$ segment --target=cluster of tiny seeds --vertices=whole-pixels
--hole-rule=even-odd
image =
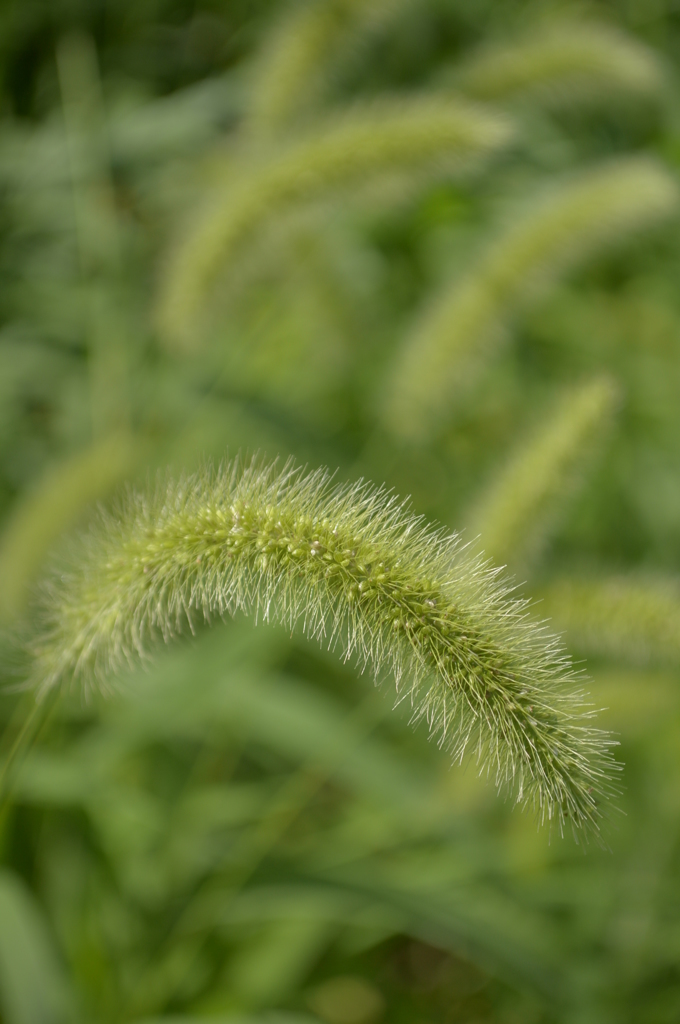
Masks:
[[[429,668],[439,667],[463,692],[474,713],[480,714],[500,703],[505,717],[517,718],[528,743],[540,744],[539,721],[531,717],[533,696],[518,685],[512,668],[488,642],[483,642],[470,623],[463,632],[460,611],[450,608],[439,587],[426,579],[413,583],[413,571],[389,564],[376,545],[367,546],[361,537],[347,537],[328,519],[315,520],[310,516],[287,517],[271,505],[260,511],[245,502],[237,502],[226,510],[217,506],[205,510],[183,535],[185,569],[192,559],[197,573],[206,567],[242,558],[263,572],[275,565],[280,569],[298,567],[306,574],[313,572],[340,590],[348,603],[381,610],[380,623],[402,636]],[[160,538],[156,534],[139,560],[145,575],[154,577],[165,568],[165,552],[181,550],[176,522],[170,536]],[[178,560],[173,557],[173,571],[177,570]],[[549,716],[556,726],[554,712]]]
[[[145,553],[137,556],[149,587],[167,567],[165,554],[173,551],[172,569],[195,567],[195,576],[208,566],[231,562],[236,556],[249,561],[262,572],[273,566],[290,569],[297,566],[338,585],[347,601],[370,607],[375,601],[383,610],[384,622],[436,664],[445,650],[452,669],[460,668],[468,685],[484,672],[484,696],[489,699],[496,695],[507,698],[507,686],[515,681],[513,674],[488,644],[483,644],[471,625],[463,632],[460,627],[461,614],[448,607],[440,588],[426,579],[414,585],[409,567],[400,573],[397,566],[390,566],[375,545],[370,551],[361,537],[341,537],[339,529],[327,519],[315,522],[310,516],[296,517],[285,523],[278,511],[270,506],[260,513],[245,503],[237,503],[226,512],[220,508],[206,509],[192,525],[193,529],[180,535],[181,525],[174,522],[172,531],[157,533],[144,545]],[[518,698],[523,692],[517,687]]]

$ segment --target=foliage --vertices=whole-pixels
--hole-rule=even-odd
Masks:
[[[665,1024],[678,1017],[678,622],[680,375],[677,104],[673,82],[680,28],[670,3],[643,17],[641,5],[501,4],[335,0],[294,6],[157,0],[155,4],[76,5],[25,3],[3,17],[4,89],[0,172],[0,523],[3,805],[0,814],[0,1011],[4,1024],[189,1020],[346,1024],[405,1021]],[[397,707],[359,671],[309,640],[325,627],[351,649],[366,626],[342,557],[322,601],[292,629],[320,577],[295,501],[330,521],[339,502],[353,525],[339,547],[380,552],[403,540],[411,580],[456,597],[456,622],[476,586],[498,603],[497,585],[458,541],[430,562],[454,528],[526,578],[526,594],[540,599],[519,629],[532,653],[545,614],[587,668],[602,727],[618,732],[625,769],[624,814],[604,829],[610,851],[552,838],[502,800],[471,765],[450,767],[423,724],[409,727],[409,699]],[[254,488],[239,587],[195,558],[171,604],[163,528],[184,543],[205,498],[218,510],[231,487]],[[322,488],[318,478],[251,471],[237,482],[199,468],[239,452],[265,452],[256,465],[332,466],[340,480],[375,479],[386,490]],[[153,628],[172,633],[192,602],[211,615],[235,609],[236,618],[177,640],[145,668],[125,657]],[[37,703],[16,640],[49,661],[53,630],[70,629],[70,657],[40,677],[65,682]],[[107,647],[97,666],[102,688],[70,686],[96,604]],[[309,551],[279,547],[265,567],[257,543],[282,540],[266,523],[271,487]],[[121,570],[134,578],[134,636],[105,614],[119,610]],[[413,508],[444,527],[435,541],[386,492],[410,495]],[[488,618],[483,629],[516,638],[518,609]],[[416,647],[403,635],[401,694],[409,697]],[[126,479],[133,489],[116,512],[91,511]],[[476,693],[494,729],[504,725],[486,685]],[[280,624],[258,628],[239,611],[269,612]],[[384,618],[368,652],[381,661]],[[134,562],[153,547],[154,573]],[[527,740],[525,700],[515,750]],[[46,571],[52,589],[28,599]]]

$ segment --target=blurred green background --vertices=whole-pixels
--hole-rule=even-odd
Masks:
[[[602,724],[619,732],[626,788],[609,823],[604,851],[551,835],[501,800],[473,766],[453,766],[383,687],[298,636],[240,620],[218,625],[161,654],[152,668],[115,682],[115,695],[64,693],[20,762],[0,811],[0,1020],[5,1024],[227,1021],[277,1024],[666,1024],[680,1020],[680,82],[680,12],[671,0],[582,3],[553,0],[329,0],[292,6],[263,0],[2,0],[0,6],[0,569],[2,759],[14,745],[34,697],[22,691],[14,639],[31,636],[32,590],[51,557],[126,480],[142,484],[168,466],[178,473],[243,451],[338,469],[338,479],[382,482],[507,566],[585,668]]]

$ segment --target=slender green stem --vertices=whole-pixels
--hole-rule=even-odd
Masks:
[[[57,700],[59,691],[54,690],[48,696],[46,700],[32,700],[31,707],[16,735],[8,752],[0,765],[0,814],[11,796],[11,785],[13,773],[21,756],[25,753],[31,742],[35,740],[45,725]]]

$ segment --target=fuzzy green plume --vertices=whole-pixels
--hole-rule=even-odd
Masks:
[[[487,46],[457,70],[455,84],[467,94],[483,100],[501,101],[520,96],[558,102],[598,99],[619,92],[647,95],[660,94],[666,77],[656,54],[640,42],[609,26],[567,23],[545,28],[513,42]]]
[[[383,422],[393,434],[406,438],[423,439],[444,420],[456,394],[471,384],[505,334],[506,323],[512,314],[545,291],[563,273],[607,245],[675,213],[679,194],[676,180],[662,167],[649,159],[631,158],[590,171],[531,204],[526,213],[495,239],[464,278],[445,288],[419,319],[400,351],[383,406]]]
[[[394,17],[406,0],[308,0],[294,6],[286,12],[264,43],[253,71],[246,121],[247,130],[258,133],[276,132],[301,113],[318,104],[329,68],[350,39],[355,46],[360,39]]]
[[[280,471],[253,463],[243,468],[237,463],[159,487],[154,494],[131,493],[115,514],[103,514],[99,525],[86,537],[69,570],[56,573],[45,589],[42,632],[34,647],[34,680],[43,692],[63,683],[104,684],[111,675],[148,654],[158,636],[168,641],[188,624],[242,611],[302,628],[307,635],[335,647],[377,675],[393,673],[399,694],[412,700],[415,718],[422,717],[459,760],[469,751],[500,786],[510,786],[518,802],[535,806],[541,819],[598,830],[601,797],[611,790],[611,740],[593,726],[571,667],[558,642],[528,617],[525,602],[514,600],[494,569],[467,554],[458,537],[428,528],[392,495],[361,482],[353,486],[333,486],[325,470],[307,475],[289,465]]]
[[[542,592],[541,610],[554,621],[557,628],[567,630],[570,641],[584,654],[629,660],[642,664],[680,664],[680,588],[676,580],[619,576],[601,579],[568,579],[556,581]]]
[[[545,425],[514,452],[498,478],[494,481],[472,512],[469,519],[471,530],[479,535],[485,554],[497,562],[509,562],[514,569],[523,568],[536,556],[563,515],[567,499],[583,475],[583,471],[611,422],[618,400],[618,391],[609,379],[596,379],[566,395]]]
[[[447,170],[463,170],[508,143],[513,132],[507,119],[474,104],[437,97],[397,102],[385,102],[359,106],[324,123],[316,132],[283,148],[255,166],[248,166],[236,180],[230,177],[228,187],[215,189],[194,225],[175,250],[163,279],[157,319],[161,330],[168,338],[180,339],[195,329],[196,318],[218,274],[238,259],[245,242],[267,222],[293,205],[326,196],[343,187],[366,181],[367,177],[398,171],[417,171],[437,165]]]

